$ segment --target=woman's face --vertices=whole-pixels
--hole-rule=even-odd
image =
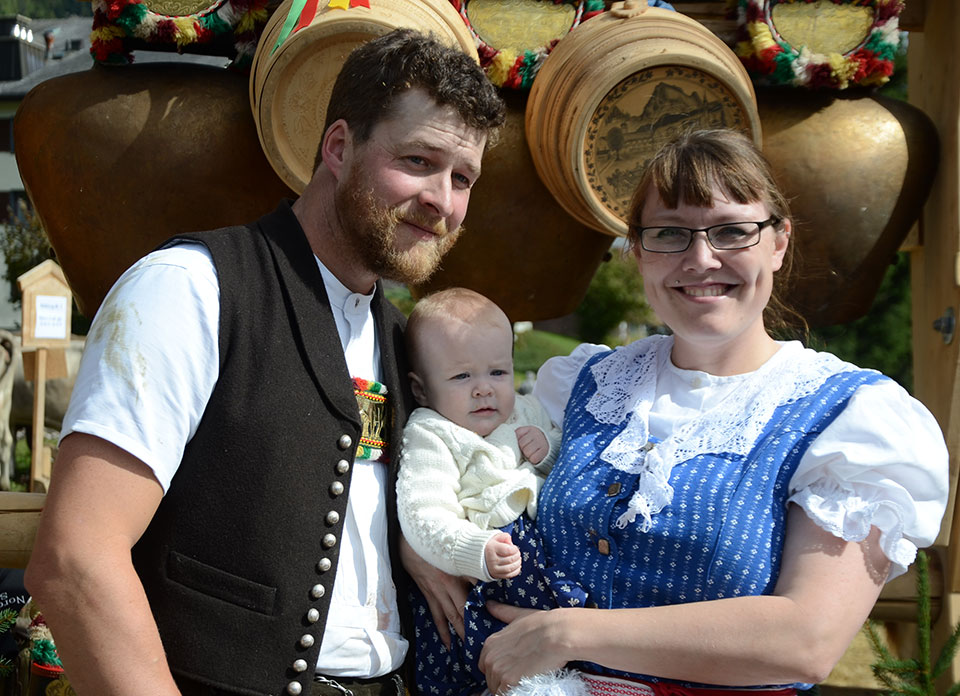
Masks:
[[[696,232],[687,251],[675,253],[658,253],[641,250],[639,243],[635,249],[644,282],[646,299],[661,320],[669,326],[675,335],[674,359],[679,366],[699,369],[700,357],[722,351],[743,351],[744,356],[754,354],[770,341],[763,324],[763,311],[771,295],[773,273],[781,267],[789,239],[790,225],[786,219],[780,232],[771,225],[762,228],[759,241],[755,246],[732,250],[716,250],[708,242],[704,233]],[[763,221],[770,217],[770,212],[764,203],[742,204],[730,201],[725,193],[714,186],[712,207],[706,208],[681,203],[675,210],[667,208],[654,188],[648,193],[641,220],[643,227],[673,225],[696,229],[729,222]]]

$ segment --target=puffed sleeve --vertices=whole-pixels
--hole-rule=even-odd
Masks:
[[[559,356],[548,359],[541,367],[538,372],[533,394],[541,403],[555,425],[562,426],[565,408],[579,373],[589,358],[598,353],[611,350],[606,346],[597,344],[584,343],[579,345],[567,356]]]
[[[948,497],[948,455],[941,430],[930,412],[891,379],[858,388],[842,413],[815,439],[802,459],[790,483],[790,501],[800,505],[809,517],[825,530],[848,541],[862,541],[873,526],[879,528],[881,548],[892,563],[888,580],[903,573],[916,556],[917,549],[932,544],[937,535]]]

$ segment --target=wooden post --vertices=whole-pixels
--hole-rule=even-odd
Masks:
[[[31,444],[31,465],[29,489],[32,493],[39,481],[46,488],[52,468],[47,462],[50,456],[44,445],[45,411],[45,388],[47,379],[66,375],[65,347],[69,344],[72,294],[60,267],[50,259],[18,277],[18,284],[22,293],[22,342],[25,378],[34,382],[33,433]]]
[[[960,456],[960,332],[950,337],[945,319],[952,312],[956,318],[960,309],[960,280],[957,261],[960,256],[960,213],[958,206],[960,183],[960,69],[955,58],[955,45],[960,23],[954,0],[925,0],[923,32],[910,34],[908,88],[911,103],[923,109],[936,125],[941,144],[939,169],[921,219],[921,244],[911,252],[914,387],[915,395],[933,412],[945,434],[950,457],[950,500],[936,546],[945,551],[944,576],[944,593],[940,615],[934,626],[934,653],[938,651],[960,617],[960,525],[956,501]],[[960,660],[955,660],[942,679],[941,687],[960,681]]]
[[[45,409],[45,391],[47,352],[47,348],[38,348],[36,352],[36,361],[34,379],[34,398],[32,422],[33,426],[33,436],[31,446],[31,463],[29,491],[34,492],[36,480],[43,470],[42,461],[44,453]]]

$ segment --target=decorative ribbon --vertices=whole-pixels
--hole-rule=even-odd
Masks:
[[[284,21],[281,31],[275,44],[271,50],[271,55],[278,49],[281,44],[293,34],[311,24],[318,12],[319,0],[294,0]],[[327,7],[331,9],[343,9],[361,7],[370,8],[369,0],[329,0]]]

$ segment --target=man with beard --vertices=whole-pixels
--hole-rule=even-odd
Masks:
[[[401,667],[406,653],[393,578],[400,579],[394,492],[397,439],[411,402],[402,345],[403,317],[384,299],[379,277],[414,283],[427,278],[458,235],[487,139],[503,121],[503,105],[478,66],[463,54],[407,29],[367,43],[350,55],[332,91],[315,173],[301,197],[248,226],[182,236],[141,260],[118,280],[95,318],[64,428],[56,471],[26,579],[45,615],[68,675],[80,696],[151,694],[403,694]]]

